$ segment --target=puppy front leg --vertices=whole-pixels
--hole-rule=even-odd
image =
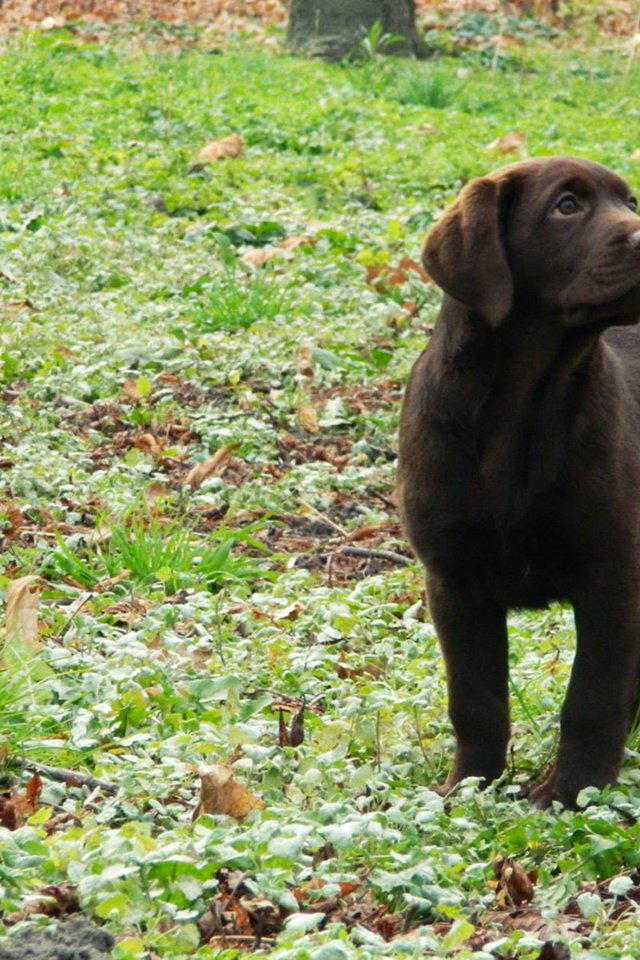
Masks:
[[[618,582],[582,595],[574,604],[577,633],[577,649],[567,693],[562,710],[560,742],[556,763],[548,778],[531,792],[530,799],[536,806],[545,807],[555,798],[568,806],[574,806],[580,790],[588,786],[602,787],[615,781],[618,775],[637,690],[637,677],[640,648],[640,621],[637,590]]]
[[[508,696],[508,642],[505,610],[488,598],[479,597],[471,587],[462,586],[447,575],[431,570],[427,578],[427,590],[431,614],[446,662],[450,717],[456,734],[457,748],[453,769],[443,789],[450,789],[467,776],[479,776],[489,782],[500,776],[504,769],[510,730]]]

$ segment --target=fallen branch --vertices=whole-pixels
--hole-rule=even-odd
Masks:
[[[337,552],[352,556],[386,560],[392,562],[403,565],[409,566],[415,563],[413,559],[392,551],[386,550],[378,550],[349,546],[344,546]]]
[[[54,781],[64,783],[70,786],[86,786],[92,789],[99,789],[108,794],[117,794],[118,787],[113,784],[101,780],[87,774],[83,774],[69,769],[53,767],[26,759],[18,759],[15,764],[23,770],[35,773]]]

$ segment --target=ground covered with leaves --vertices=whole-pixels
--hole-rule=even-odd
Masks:
[[[115,938],[113,958],[231,958],[255,952],[286,960],[413,956],[544,959],[636,957],[640,948],[640,758],[632,741],[619,786],[592,796],[580,812],[533,812],[519,792],[549,764],[573,650],[573,625],[566,609],[514,617],[511,624],[514,737],[510,770],[503,783],[480,793],[472,782],[446,802],[429,788],[442,781],[452,749],[441,660],[423,600],[421,577],[399,529],[394,500],[395,436],[402,385],[427,337],[440,297],[419,266],[419,244],[426,229],[467,179],[520,154],[570,153],[600,161],[639,183],[637,65],[629,46],[589,53],[561,50],[545,24],[522,20],[511,27],[515,42],[503,50],[475,35],[467,53],[443,36],[443,56],[424,64],[384,61],[370,48],[367,61],[342,67],[299,61],[246,39],[221,43],[189,30],[115,30],[99,42],[82,27],[7,39],[0,55],[0,203],[1,577],[6,612],[0,678],[0,902],[6,945],[26,927],[81,914]]]

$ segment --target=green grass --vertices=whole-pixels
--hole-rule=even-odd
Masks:
[[[486,147],[507,132],[527,132],[531,155],[572,153],[605,163],[639,184],[637,95],[640,67],[618,48],[589,53],[533,37],[498,57],[473,51],[420,64],[373,57],[359,64],[329,66],[270,52],[247,40],[230,42],[220,55],[201,38],[172,45],[158,33],[115,32],[100,46],[69,31],[5,40],[0,57],[0,361],[2,462],[0,589],[27,572],[40,574],[40,649],[25,663],[6,650],[0,682],[0,746],[13,787],[24,793],[15,758],[71,766],[116,784],[115,797],[45,780],[39,811],[18,830],[0,829],[0,909],[10,914],[41,888],[68,881],[77,886],[82,910],[122,937],[114,959],[240,957],[243,945],[202,944],[198,924],[212,900],[222,910],[226,869],[244,878],[246,904],[269,900],[280,921],[263,932],[274,960],[419,956],[535,959],[540,955],[539,931],[508,930],[496,908],[493,859],[510,856],[538,875],[533,906],[566,930],[568,905],[589,919],[580,937],[568,931],[572,958],[637,957],[640,941],[634,911],[618,916],[623,879],[604,900],[584,886],[639,867],[640,762],[634,737],[620,782],[580,812],[534,812],[517,796],[520,785],[540,776],[552,756],[575,640],[568,610],[518,615],[511,622],[513,757],[505,782],[481,794],[469,784],[449,807],[428,788],[444,778],[452,749],[441,657],[422,601],[420,570],[342,554],[345,544],[397,551],[404,547],[391,505],[400,391],[434,317],[440,295],[410,271],[400,285],[369,282],[366,271],[418,256],[423,233],[466,180],[507,160]],[[245,822],[207,814],[192,824],[200,763],[233,763],[234,776],[267,804]],[[198,169],[194,156],[206,142],[233,133],[244,139],[243,155]],[[306,705],[304,743],[284,746],[278,718],[283,704]],[[190,467],[226,447],[229,460],[197,489],[186,483]],[[242,257],[293,239],[289,249],[260,268]],[[359,886],[327,919],[322,911],[346,882]],[[376,918],[384,907],[397,917],[389,927]],[[347,540],[360,527],[370,538]]]

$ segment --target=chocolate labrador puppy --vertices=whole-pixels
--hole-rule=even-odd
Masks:
[[[577,652],[562,713],[558,756],[549,777],[532,791],[532,802],[545,807],[555,798],[570,806],[583,786],[606,786],[617,778],[638,685],[640,658],[640,332],[629,327],[640,319],[640,218],[629,185],[599,164],[572,158],[538,158],[511,165],[468,184],[425,239],[424,267],[445,295],[431,343],[415,363],[406,392],[400,430],[400,501],[408,536],[426,568],[430,609],[446,660],[450,715],[457,737],[457,752],[446,790],[470,774],[491,781],[503,772],[509,735],[507,611],[519,607],[543,607],[555,599],[573,605],[577,630]]]

